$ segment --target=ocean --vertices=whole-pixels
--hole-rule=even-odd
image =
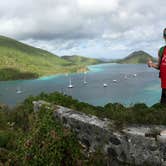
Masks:
[[[159,102],[161,93],[160,83],[160,79],[158,77],[158,71],[152,68],[148,68],[146,64],[115,64],[110,63],[106,64],[93,65],[89,66],[89,71],[86,73],[62,74],[46,77],[42,77],[38,79],[30,80],[3,81],[0,81],[0,103],[4,103],[10,106],[14,106],[22,102],[26,98],[31,95],[37,95],[42,92],[49,93],[57,91],[70,96],[81,101],[94,105],[103,106],[108,103],[120,103],[126,106],[130,106],[137,103],[144,103],[150,106],[158,102]],[[68,88],[70,80],[73,88]]]

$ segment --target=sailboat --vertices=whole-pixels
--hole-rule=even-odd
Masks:
[[[126,74],[124,77],[124,79],[127,79],[128,78]]]
[[[18,94],[21,94],[22,92],[19,86],[16,90],[17,95]]]
[[[105,82],[103,85],[103,87],[107,87],[108,86]]]
[[[82,83],[87,84],[86,77],[86,72],[84,72],[84,82]]]
[[[73,88],[73,86],[71,82],[71,77],[69,77],[69,83],[68,88]]]
[[[135,77],[138,75],[136,73],[132,75]]]

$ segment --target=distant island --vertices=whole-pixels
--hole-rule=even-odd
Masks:
[[[88,65],[94,64],[103,63],[104,61],[97,59],[89,58],[82,56],[77,55],[74,55],[70,56],[62,56],[61,58],[66,60],[70,62],[71,62],[71,63],[76,65],[77,64],[82,64],[86,65],[90,64]]]
[[[63,57],[62,58],[47,51],[42,49],[36,48],[20,42],[16,40],[4,36],[0,36],[0,80],[10,80],[25,79],[29,79],[38,78],[38,77],[51,75],[63,73],[82,72],[86,71],[88,65],[98,64],[99,63],[103,63],[101,60],[83,57],[81,56],[73,56],[69,57],[69,58],[65,56]]]
[[[149,58],[153,60],[152,61],[156,62],[157,60],[157,59],[153,57],[149,54],[143,51],[136,51],[132,53],[123,59],[117,60],[114,61],[114,62],[122,64],[145,64]]]

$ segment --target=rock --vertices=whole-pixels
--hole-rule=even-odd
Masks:
[[[46,106],[48,110],[49,108],[49,107],[51,104],[45,101],[41,100],[37,101],[33,101],[33,108],[34,112],[38,112],[42,107],[42,106]]]
[[[166,130],[164,130],[159,133],[161,134],[157,136],[157,140],[161,143],[166,143]]]
[[[117,145],[121,144],[120,140],[115,137],[110,137],[109,141],[113,144],[116,145]]]
[[[107,151],[109,156],[114,157],[112,158],[117,158],[118,155],[117,155],[116,151],[112,148],[108,148]]]
[[[131,165],[143,165],[147,164],[155,166],[162,166],[166,165],[166,126],[148,125],[132,125],[126,126],[121,129],[117,130],[117,129],[113,121],[106,119],[101,120],[95,116],[87,115],[83,113],[79,112],[60,106],[58,106],[54,112],[54,117],[62,122],[64,126],[69,128],[73,130],[76,134],[78,139],[85,148],[90,152],[96,152],[100,151],[103,155],[107,156],[109,165],[111,165],[112,161],[117,162],[129,163]],[[42,105],[48,106],[46,102],[40,101],[38,102],[34,102],[34,111],[39,111]]]

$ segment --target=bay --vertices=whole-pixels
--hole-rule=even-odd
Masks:
[[[0,103],[4,103],[9,105],[14,106],[22,102],[26,98],[31,95],[37,95],[43,92],[50,93],[56,91],[60,92],[64,94],[69,95],[76,99],[80,101],[86,102],[93,105],[103,106],[108,103],[120,103],[126,106],[132,105],[136,103],[144,103],[150,106],[158,102],[159,102],[161,93],[160,82],[158,75],[158,71],[150,68],[148,68],[146,64],[101,64],[97,65],[88,66],[89,70],[86,74],[82,73],[76,73],[67,75],[63,74],[59,75],[46,77],[42,77],[38,79],[32,80],[0,81]],[[73,88],[68,88],[69,83],[70,78],[73,86]],[[104,87],[103,84],[107,84],[107,87]],[[86,77],[87,84],[84,83]]]

